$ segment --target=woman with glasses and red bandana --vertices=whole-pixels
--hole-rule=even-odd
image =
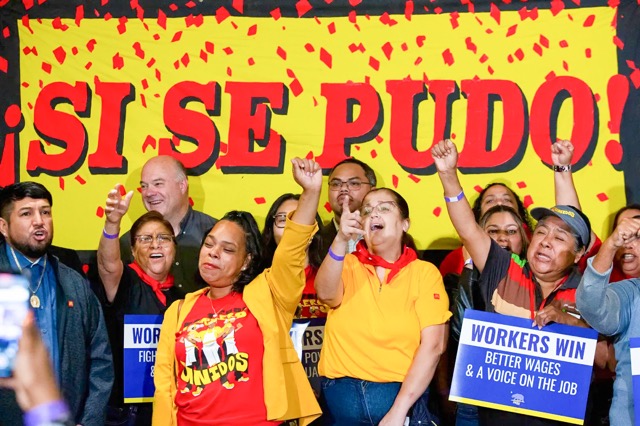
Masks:
[[[97,252],[99,284],[93,286],[103,308],[114,360],[115,379],[107,414],[107,425],[151,425],[152,403],[124,404],[123,388],[124,368],[123,363],[124,315],[161,315],[173,301],[184,298],[184,294],[173,285],[173,276],[169,273],[176,254],[176,243],[171,225],[159,212],[151,211],[143,215],[134,222],[130,230],[134,262],[126,266],[121,259],[119,242],[118,238],[122,219],[127,212],[133,195],[132,190],[123,197],[120,192],[122,187],[119,183],[108,194],[105,209],[105,222]]]
[[[430,424],[433,419],[426,406],[427,390],[441,355],[446,348],[447,330],[446,324],[450,316],[448,299],[440,274],[434,265],[417,259],[416,252],[410,247],[408,231],[410,224],[408,205],[402,196],[388,188],[372,189],[365,197],[360,210],[351,212],[345,200],[338,232],[316,276],[316,290],[320,299],[330,307],[328,315],[319,367],[322,383],[322,401],[328,424],[402,425],[408,416],[411,424]],[[347,242],[361,237],[354,252],[347,255]]]

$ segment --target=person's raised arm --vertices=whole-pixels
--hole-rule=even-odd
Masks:
[[[340,227],[319,269],[315,279],[315,289],[319,299],[325,304],[332,308],[339,306],[342,301],[344,289],[342,279],[342,271],[344,262],[344,258],[347,252],[348,242],[352,239],[356,239],[365,234],[362,227],[362,222],[359,211],[350,212],[348,198],[344,198],[342,207],[343,211],[340,220]]]
[[[295,222],[300,224],[311,225],[316,222],[316,217],[322,184],[322,173],[320,165],[314,161],[309,159],[293,158],[292,161],[294,179],[303,189],[296,209],[291,219]]]
[[[573,144],[567,140],[560,140],[551,145],[551,151],[554,174],[555,205],[569,205],[575,207],[580,210],[582,210],[578,195],[573,178],[571,167],[574,150]],[[589,247],[587,247],[585,252],[589,252],[589,250],[596,240],[596,236],[592,229]]]
[[[124,267],[120,255],[120,249],[118,237],[122,218],[128,209],[134,192],[132,190],[123,197],[120,194],[120,189],[123,185],[117,184],[114,188],[108,192],[105,209],[105,225],[101,236],[97,253],[98,272],[106,294],[107,300],[112,303],[117,293],[120,280],[122,276]]]
[[[483,270],[491,245],[491,239],[476,222],[472,209],[463,191],[457,175],[457,167],[458,153],[456,147],[449,138],[434,145],[431,151],[444,191],[445,200],[450,219],[464,246],[470,254],[474,264],[479,271]]]

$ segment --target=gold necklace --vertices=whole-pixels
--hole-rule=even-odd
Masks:
[[[215,319],[218,317],[218,312],[221,312],[235,301],[235,292],[231,292],[229,295],[231,296],[230,301],[221,307],[220,309],[216,310],[213,305],[213,300],[210,296],[209,298],[210,290],[209,290],[205,296],[209,301],[214,314],[212,318]]]
[[[44,276],[46,272],[47,261],[47,257],[45,253],[44,265],[43,266],[43,270],[37,284],[35,290],[31,289],[30,283],[29,288],[32,294],[30,298],[30,305],[35,309],[40,308],[41,304],[40,300],[36,293],[40,287],[43,281]],[[23,268],[21,267],[14,250],[13,247],[9,246],[11,252],[14,260],[20,272],[22,273]]]

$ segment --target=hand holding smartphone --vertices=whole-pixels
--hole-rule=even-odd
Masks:
[[[18,350],[18,345],[22,332],[23,324],[29,310],[28,302],[30,293],[28,279],[22,275],[10,273],[0,273],[0,377],[11,377],[16,357]]]

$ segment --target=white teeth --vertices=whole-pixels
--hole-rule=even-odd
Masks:
[[[165,257],[162,254],[158,253],[154,253],[149,256],[152,258],[160,258]]]
[[[622,256],[623,260],[632,260],[635,256],[632,254],[626,254]]]

